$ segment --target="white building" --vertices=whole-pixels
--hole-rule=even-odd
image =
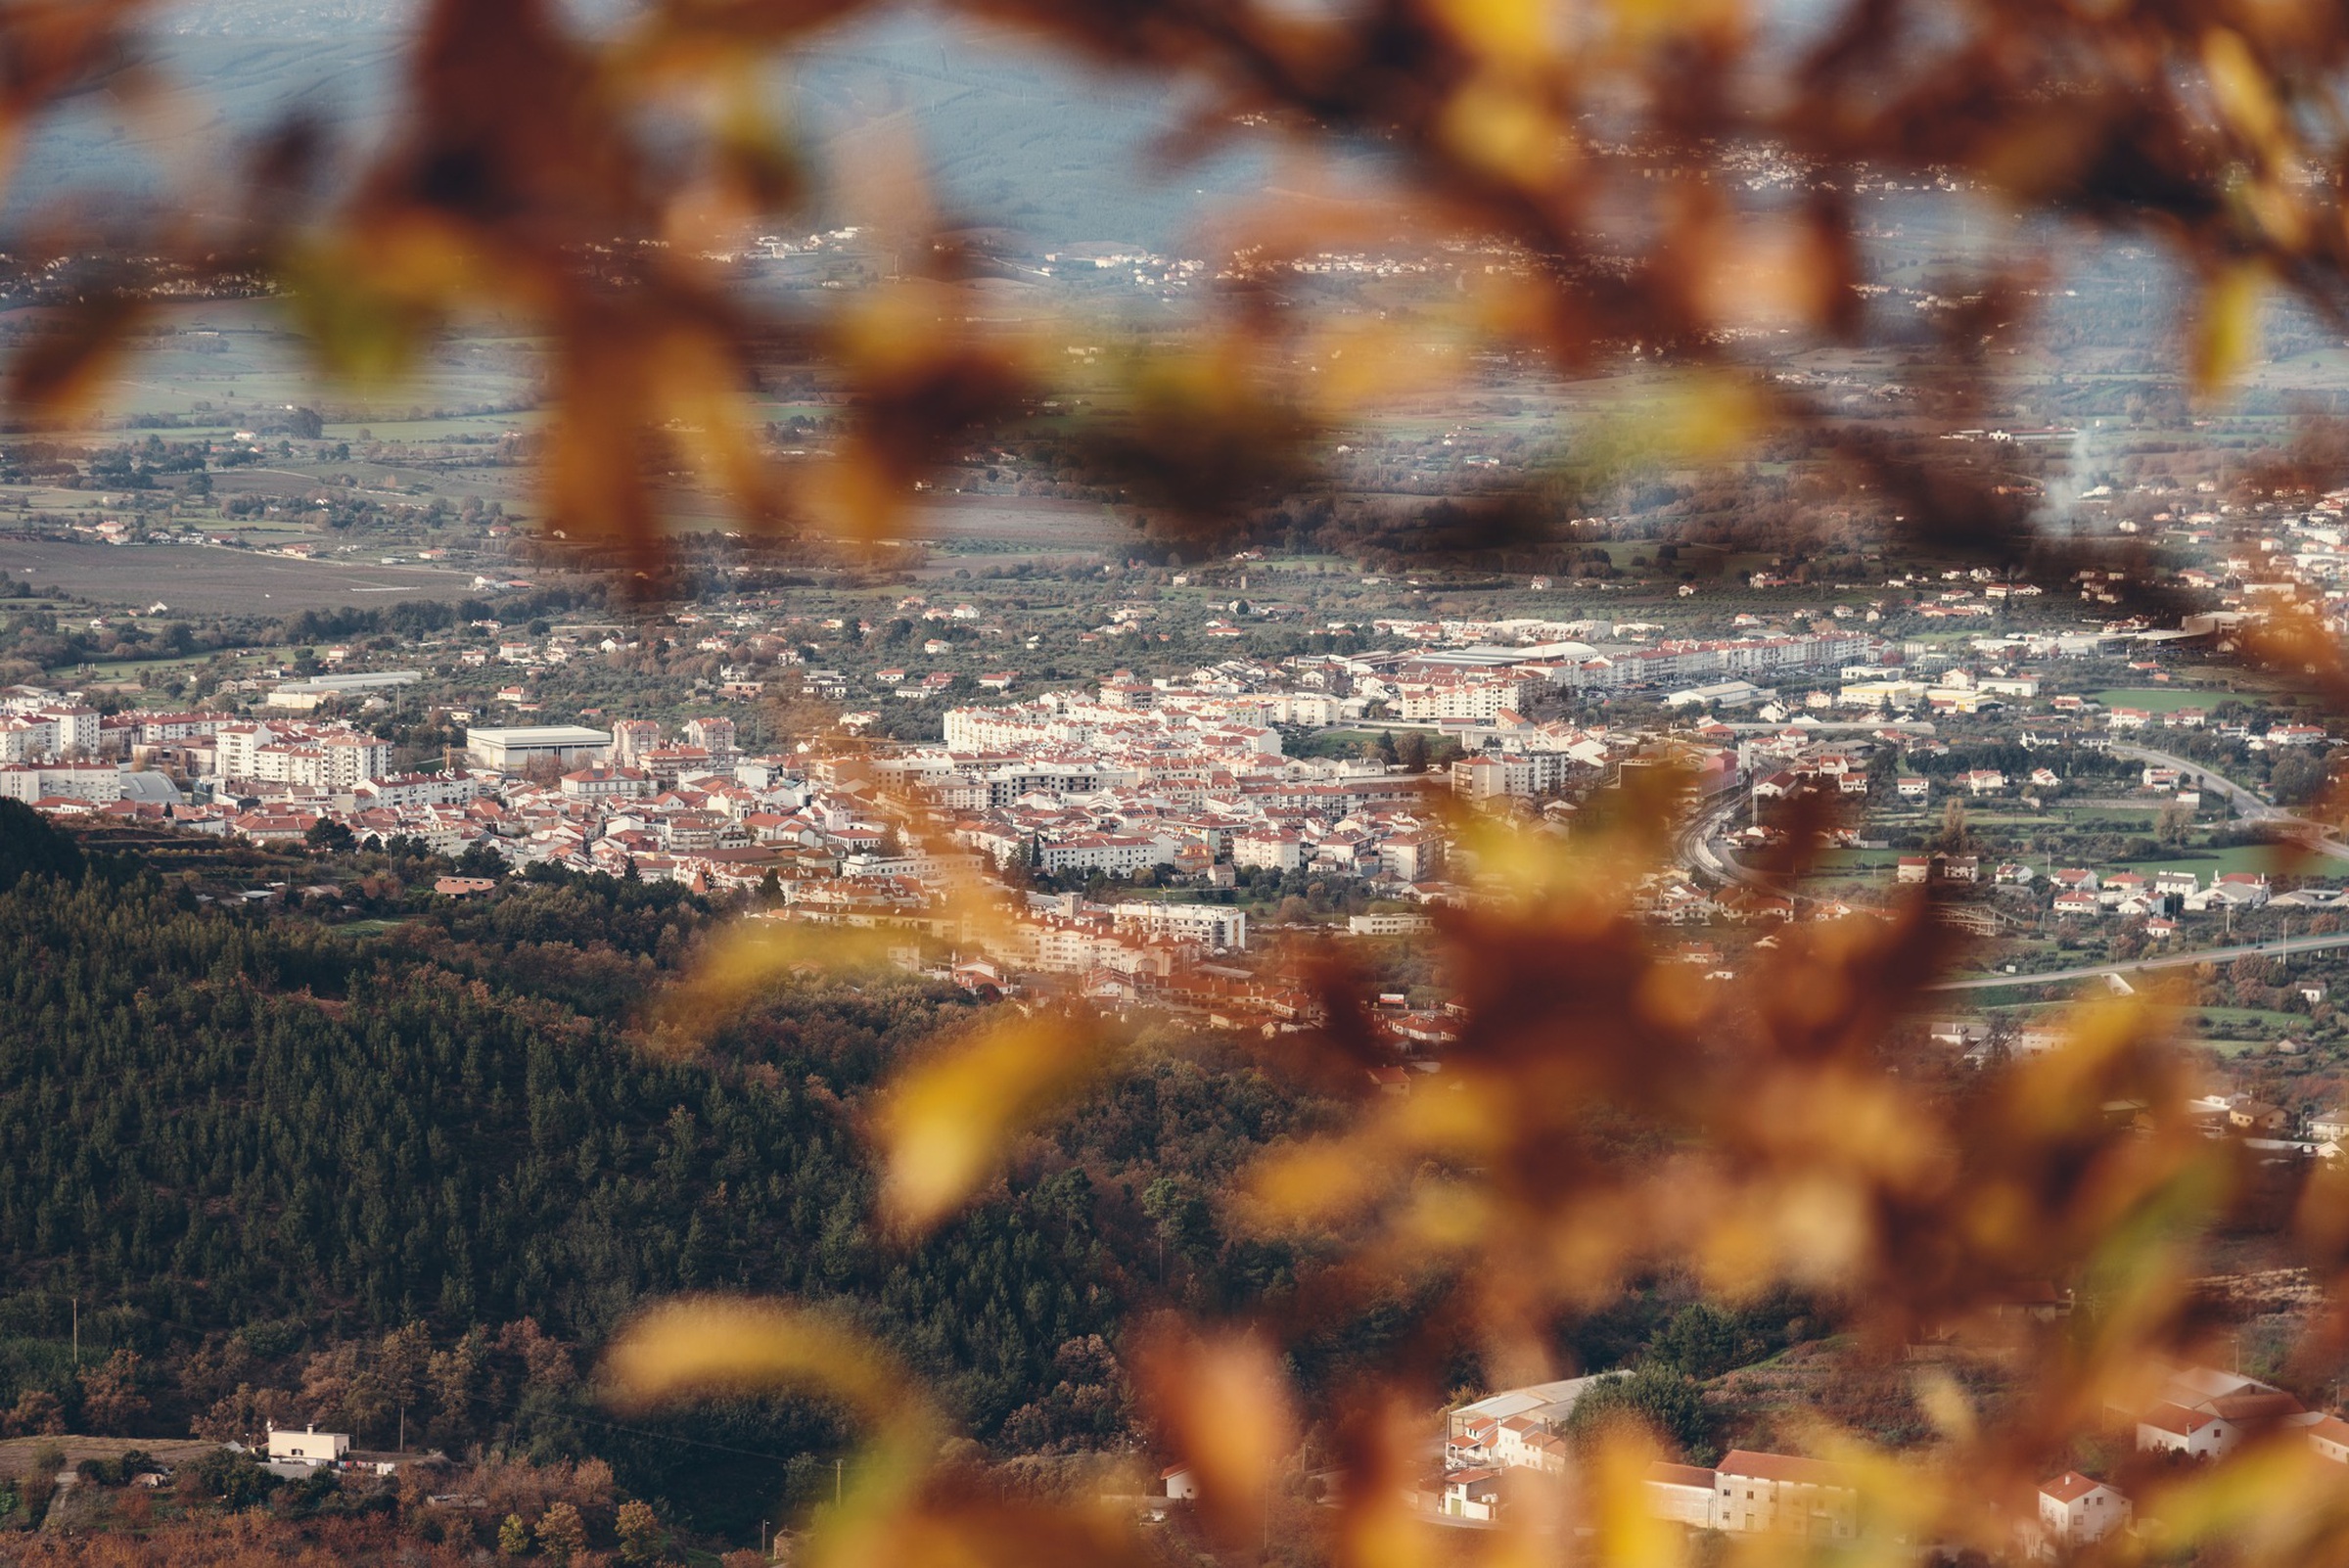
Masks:
[[[1246,913],[1238,908],[1209,903],[1143,901],[1114,903],[1111,909],[1113,924],[1121,931],[1138,931],[1141,935],[1198,943],[1212,947],[1231,949],[1245,948],[1247,942]]]
[[[2068,1471],[2039,1486],[2038,1499],[2040,1521],[2049,1542],[2065,1548],[2092,1544],[2128,1525],[2133,1517],[2131,1500],[2115,1488],[2075,1471]]]
[[[45,799],[72,799],[105,806],[123,798],[122,772],[113,764],[0,765],[0,798],[15,799],[28,804]]]
[[[1718,1477],[1716,1471],[1696,1466],[1659,1461],[1649,1464],[1644,1477],[1650,1510],[1655,1516],[1696,1529],[1713,1529]]]
[[[537,761],[550,760],[563,766],[603,761],[614,741],[609,732],[577,726],[554,725],[502,728],[472,728],[467,731],[467,753],[474,765],[508,772],[519,772]]]
[[[1245,832],[1232,839],[1232,862],[1238,866],[1251,866],[1287,871],[1301,867],[1305,858],[1302,837],[1293,831]]]
[[[1855,1533],[1857,1495],[1838,1466],[1809,1458],[1734,1450],[1725,1456],[1716,1472],[1714,1528],[1726,1531],[1780,1533],[1838,1540],[1850,1539]]]
[[[267,1435],[267,1458],[272,1461],[290,1461],[320,1465],[341,1460],[350,1450],[350,1437],[346,1434],[317,1431],[307,1426],[301,1432],[272,1428]]]

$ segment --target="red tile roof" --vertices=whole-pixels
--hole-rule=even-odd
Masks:
[[[1820,1486],[1848,1486],[1843,1470],[1839,1466],[1805,1457],[1733,1450],[1725,1456],[1718,1467],[1720,1475],[1737,1475],[1775,1482]]]

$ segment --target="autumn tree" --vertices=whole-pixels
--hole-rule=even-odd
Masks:
[[[631,1564],[648,1564],[660,1561],[667,1552],[668,1538],[654,1509],[641,1499],[631,1499],[621,1506],[616,1520],[620,1553],[622,1561]]]
[[[536,1523],[534,1534],[541,1550],[556,1564],[568,1564],[587,1547],[586,1526],[577,1507],[566,1499],[551,1505]]]

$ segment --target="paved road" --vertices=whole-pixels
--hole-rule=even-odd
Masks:
[[[2076,967],[2057,971],[1990,976],[1943,982],[1925,989],[1936,991],[1973,991],[2044,984],[2210,963],[2226,963],[2244,956],[2261,955],[2273,956],[2349,946],[2349,933],[2334,933],[2176,952],[2131,961]]]
[[[2184,781],[2219,795],[2233,805],[2243,819],[2286,828],[2309,852],[2334,859],[2349,860],[2349,846],[2328,837],[2334,830],[2329,825],[2303,818],[2262,800],[2258,796],[2192,760],[2135,745],[2115,742],[2110,750],[2115,755],[2157,765],[2177,767],[2181,771]]]

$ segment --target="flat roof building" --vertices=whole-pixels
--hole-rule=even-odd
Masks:
[[[555,725],[503,728],[468,728],[466,752],[472,765],[507,772],[519,771],[542,758],[566,766],[604,761],[612,745],[613,736],[605,731],[578,726]]]

